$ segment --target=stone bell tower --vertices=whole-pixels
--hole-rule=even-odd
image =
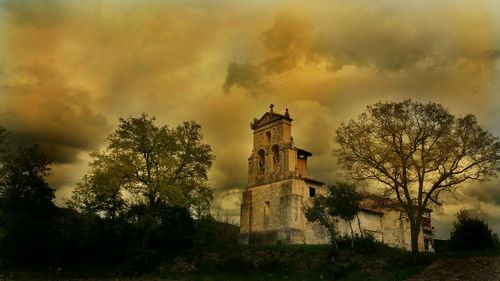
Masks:
[[[307,172],[307,159],[313,154],[302,149],[295,147],[291,132],[292,120],[287,108],[284,114],[274,113],[274,105],[270,105],[270,110],[259,119],[255,118],[251,125],[253,132],[253,149],[248,161],[248,181],[244,191],[241,207],[240,238],[240,243],[275,243],[279,241],[283,243],[306,243],[311,244],[328,243],[328,238],[326,232],[321,226],[308,222],[304,215],[304,207],[311,203],[315,195],[324,193],[324,183],[309,178]]]

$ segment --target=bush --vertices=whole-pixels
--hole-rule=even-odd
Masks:
[[[217,248],[237,245],[238,243],[239,227],[233,224],[233,222],[226,218],[222,218],[219,214],[215,216],[209,216],[202,218],[198,219],[195,224],[196,228],[195,241],[198,246],[209,247],[217,247]]]
[[[159,221],[159,223],[152,233],[151,242],[151,247],[163,251],[167,251],[174,252],[191,247],[194,243],[195,226],[194,221],[191,217],[189,212],[186,208],[165,206],[167,205],[160,205],[157,216]]]
[[[495,247],[495,239],[493,234],[487,223],[480,219],[469,217],[465,211],[460,211],[456,216],[457,220],[454,224],[454,228],[450,235],[451,247],[452,250],[475,250]]]
[[[366,233],[362,236],[355,234],[354,239],[353,247],[351,247],[352,240],[353,238],[349,235],[345,235],[338,238],[337,244],[341,250],[350,250],[353,252],[361,254],[374,254],[384,250],[386,246],[383,243],[376,241],[374,237],[370,233]]]

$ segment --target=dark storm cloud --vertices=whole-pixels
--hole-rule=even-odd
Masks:
[[[330,70],[338,70],[347,65],[355,65],[359,67],[374,67],[380,70],[392,71],[411,70],[420,70],[424,71],[455,63],[459,60],[470,60],[479,63],[488,62],[497,51],[490,48],[495,44],[490,36],[495,32],[488,26],[488,20],[481,11],[472,11],[479,14],[477,18],[465,16],[462,12],[449,7],[437,9],[422,5],[399,6],[382,4],[378,6],[360,5],[353,4],[335,8],[306,19],[300,17],[284,16],[278,17],[272,27],[263,34],[265,45],[270,51],[277,51],[283,54],[294,54],[308,60],[325,59],[330,65]],[[415,8],[429,13],[426,17],[411,13]],[[476,30],[474,26],[481,26],[483,30]]]
[[[64,13],[64,2],[57,0],[2,0],[0,3],[0,8],[8,18],[10,20],[22,25],[52,25],[61,22],[68,15]],[[44,11],[41,14],[40,11]]]
[[[495,233],[499,233],[500,227],[500,196],[500,178],[495,178],[488,182],[478,183],[472,183],[468,185],[460,186],[452,193],[447,193],[442,197],[445,203],[441,206],[434,206],[433,219],[435,222],[438,237],[443,238],[448,238],[453,226],[452,222],[459,211],[464,210],[468,212],[471,216],[477,217],[486,221]]]
[[[294,53],[294,46],[299,44],[306,38],[301,38],[303,26],[303,22],[299,21],[294,18],[291,19],[287,16],[283,17],[281,16],[277,18],[273,27],[263,32],[259,38],[267,50],[276,54],[257,65],[246,63],[231,62],[228,66],[226,78],[225,82],[223,86],[224,91],[229,92],[232,86],[235,85],[242,87],[252,94],[269,91],[270,85],[266,78],[269,75],[283,72],[291,69],[295,67],[297,60],[297,54]]]
[[[228,66],[227,70],[227,74],[223,88],[224,92],[229,92],[232,86],[239,86],[253,94],[261,92],[268,92],[270,89],[269,83],[264,80],[262,70],[257,66],[249,63],[245,63],[241,64],[236,62],[231,62]]]
[[[15,146],[26,146],[38,143],[51,160],[57,163],[67,163],[75,161],[78,153],[83,150],[93,149],[101,144],[110,127],[105,117],[91,109],[89,97],[83,90],[69,84],[66,77],[55,72],[48,66],[39,65],[32,65],[13,69],[10,74],[10,78],[2,88],[6,92],[4,109],[0,111],[0,119],[2,123],[11,133],[10,142]]]
[[[479,201],[488,203],[500,206],[500,178],[495,178],[491,181],[482,183],[471,187],[463,191],[464,195],[469,196],[478,200]]]

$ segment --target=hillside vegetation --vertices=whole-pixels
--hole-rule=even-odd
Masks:
[[[52,268],[36,272],[25,273],[21,272],[4,272],[3,277],[9,277],[13,279],[51,279],[55,280],[64,279],[100,279],[104,278],[126,280],[268,280],[403,280],[417,273],[434,260],[434,256],[427,254],[422,254],[415,257],[406,251],[389,247],[383,244],[367,240],[357,240],[354,249],[350,249],[350,240],[340,240],[341,250],[334,252],[330,245],[289,245],[249,246],[233,243],[202,248],[198,247],[183,251],[173,255],[166,255],[150,261],[154,266],[145,267],[140,263],[131,262],[110,268],[81,267],[67,268]]]

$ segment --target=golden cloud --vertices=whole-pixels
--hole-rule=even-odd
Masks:
[[[173,126],[184,120],[193,119],[201,123],[206,141],[212,145],[217,157],[209,180],[215,191],[214,206],[236,217],[239,210],[237,198],[246,181],[246,160],[251,152],[251,132],[248,126],[253,117],[260,117],[272,102],[278,111],[288,107],[294,119],[293,132],[297,145],[314,153],[310,163],[311,175],[329,182],[336,180],[337,163],[331,154],[335,127],[362,112],[366,106],[381,100],[401,100],[407,98],[441,103],[455,114],[474,113],[485,128],[500,134],[497,122],[500,118],[500,84],[496,79],[500,74],[500,23],[492,13],[500,8],[495,1],[458,3],[454,1],[430,2],[360,1],[320,1],[304,4],[288,1],[279,3],[214,1],[205,2],[175,1],[151,1],[147,3],[132,1],[4,1],[0,2],[0,58],[0,123],[11,131],[14,144],[39,143],[55,162],[52,184],[65,192],[58,193],[62,199],[86,169],[85,154],[103,145],[103,139],[113,128],[119,118],[146,112],[157,117],[158,121]],[[491,213],[500,204],[496,199],[495,183],[471,186],[456,194],[462,201],[452,201],[436,218],[445,227],[457,208],[475,206],[489,212],[493,221],[500,221],[500,217]]]

